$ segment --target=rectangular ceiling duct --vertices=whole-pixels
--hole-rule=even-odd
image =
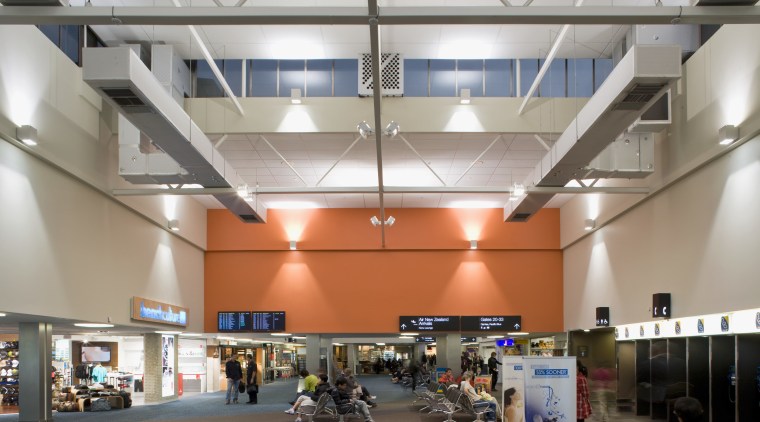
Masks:
[[[183,170],[156,183],[197,184],[207,188],[236,188],[241,181],[235,170],[227,163],[208,138],[140,60],[138,56],[129,47],[83,48],[83,79],[132,124],[151,139],[155,145],[175,161]],[[216,194],[213,196],[245,222],[265,222],[265,212],[263,208],[255,209],[238,194]]]
[[[552,147],[535,167],[523,184],[527,187],[562,187],[572,180],[585,178],[589,163],[625,131],[655,102],[666,92],[670,84],[681,77],[681,47],[674,45],[637,45],[630,49],[599,89],[585,105]],[[552,198],[552,194],[530,193],[528,188],[528,194],[516,201],[510,201],[505,208],[505,221],[526,221]]]

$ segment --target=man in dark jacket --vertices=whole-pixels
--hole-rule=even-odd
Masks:
[[[503,364],[496,359],[496,352],[491,352],[491,356],[488,360],[488,366],[489,372],[492,376],[491,383],[491,391],[495,391],[498,380],[499,373],[497,365],[501,365]]]
[[[249,397],[247,404],[257,404],[257,396],[258,392],[257,381],[257,375],[258,367],[252,355],[248,353],[247,358],[246,383],[247,387],[247,393]],[[253,389],[252,386],[256,386]]]
[[[225,371],[227,379],[227,385],[226,404],[230,404],[231,398],[236,405],[238,403],[239,385],[242,378],[242,368],[240,363],[235,355],[232,355],[225,365]]]
[[[336,380],[336,388],[332,389],[331,393],[333,400],[335,403],[338,414],[345,414],[350,413],[354,410],[358,411],[364,418],[366,422],[374,422],[371,416],[366,402],[361,400],[351,399],[351,391],[348,387],[348,382],[345,377],[341,377]]]

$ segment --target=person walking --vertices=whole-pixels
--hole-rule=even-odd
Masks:
[[[492,377],[491,382],[491,391],[496,391],[496,385],[498,381],[499,372],[497,365],[501,365],[503,364],[496,359],[496,352],[492,352],[490,357],[488,360],[488,370]]]
[[[257,384],[257,375],[258,369],[257,364],[251,354],[247,354],[247,359],[246,384],[247,386],[246,391],[249,397],[247,404],[257,404],[258,385]]]
[[[577,393],[577,422],[584,422],[586,418],[590,416],[592,412],[592,410],[589,399],[589,393],[588,382],[586,378],[588,372],[586,367],[577,359],[577,373],[576,377]]]
[[[231,399],[234,404],[238,404],[239,386],[242,376],[242,368],[240,363],[237,359],[233,354],[225,364],[225,373],[227,378],[227,382],[226,405],[230,404]]]

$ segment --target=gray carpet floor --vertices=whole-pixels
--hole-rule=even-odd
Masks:
[[[141,406],[107,412],[61,413],[54,412],[54,420],[59,421],[97,421],[120,422],[153,421],[187,421],[238,422],[242,420],[276,422],[293,422],[296,418],[283,412],[290,407],[287,402],[294,399],[297,383],[294,378],[261,386],[257,405],[246,405],[247,395],[240,395],[240,404],[232,405],[225,405],[225,394],[221,392],[195,395],[164,404]],[[377,399],[378,406],[370,410],[373,418],[376,422],[440,422],[446,419],[443,415],[428,415],[419,412],[422,404],[412,405],[414,395],[410,390],[403,390],[400,385],[392,384],[387,375],[364,375],[359,379]],[[609,419],[614,421],[628,422],[648,420],[648,418],[636,418],[628,416]],[[19,415],[0,415],[0,422],[19,420]],[[469,421],[474,418],[464,414],[455,414],[454,421]],[[328,415],[321,415],[315,421],[335,421],[336,419]],[[361,421],[361,417],[352,417],[350,421]]]

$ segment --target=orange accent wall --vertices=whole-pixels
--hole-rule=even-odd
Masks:
[[[215,332],[217,312],[237,310],[287,311],[287,332],[300,333],[396,333],[399,315],[522,315],[524,330],[536,332],[563,331],[562,252],[559,247],[559,211],[544,209],[527,223],[503,223],[502,210],[424,209],[388,210],[397,222],[387,229],[386,248],[380,248],[380,230],[368,223],[374,209],[320,209],[294,211],[270,210],[267,225],[244,224],[225,210],[208,211],[208,249],[205,259],[205,332]],[[288,241],[294,237],[298,243],[298,251],[288,251]],[[479,239],[478,250],[469,250],[469,238]]]

